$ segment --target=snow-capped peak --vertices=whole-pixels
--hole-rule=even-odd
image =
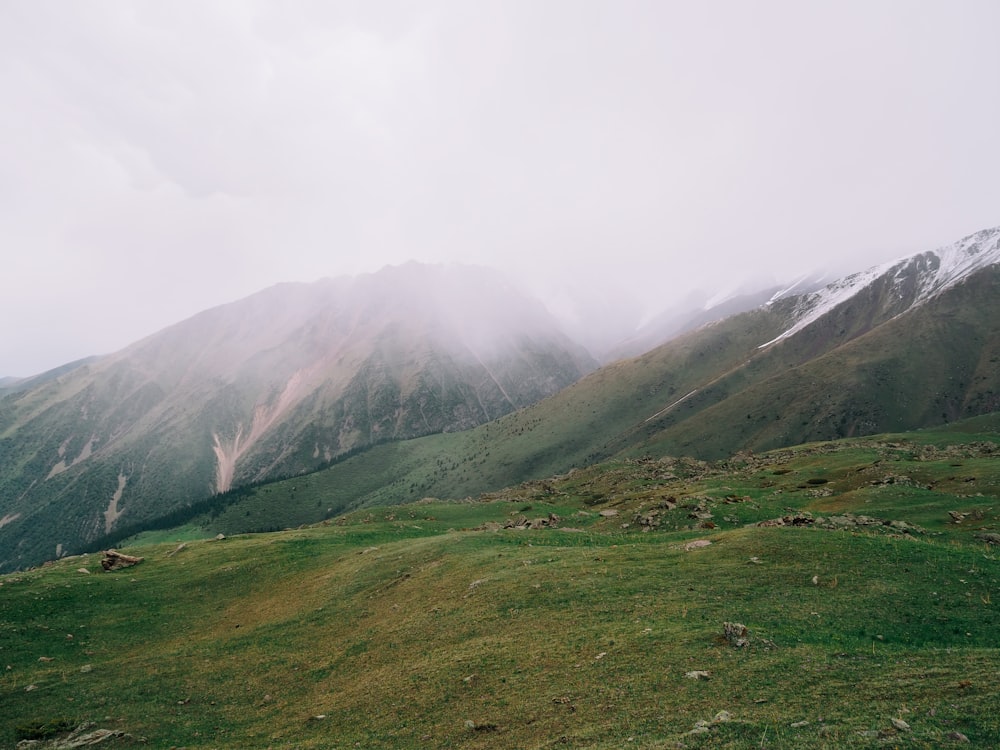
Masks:
[[[928,299],[955,285],[971,274],[986,267],[1000,263],[1000,226],[992,229],[983,230],[933,252],[939,259],[939,265],[934,274],[925,281],[923,299]]]
[[[786,331],[759,347],[763,349],[795,334],[854,296],[884,276],[888,276],[897,287],[917,273],[910,308],[925,302],[957,284],[976,271],[1000,263],[1000,227],[979,231],[948,246],[885,263],[841,279],[813,293],[801,296],[795,315],[795,323]],[[778,294],[767,304],[771,304],[783,295]]]

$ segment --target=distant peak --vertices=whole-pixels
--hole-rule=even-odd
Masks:
[[[977,271],[1000,263],[1000,227],[982,230],[933,251],[926,251],[878,265],[863,271],[846,276],[814,292],[801,296],[794,324],[787,331],[758,347],[762,349],[795,334],[874,283],[884,277],[897,286],[908,285],[912,288],[912,300],[909,307],[919,305],[953,287]],[[768,305],[788,295],[794,286],[772,298]]]

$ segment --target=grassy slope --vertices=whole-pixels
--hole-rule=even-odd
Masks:
[[[936,425],[1000,408],[1000,384],[996,381],[1000,356],[1000,335],[995,322],[1000,319],[1000,274],[981,274],[929,304],[916,308],[904,317],[893,319],[812,359],[786,358],[789,367],[777,369],[709,405],[691,418],[667,422],[632,450],[680,454],[694,452],[704,457],[726,456],[738,446],[761,450],[802,442]],[[832,338],[836,329],[849,327],[852,316],[842,313],[827,320],[803,342],[795,339],[776,345],[774,354],[782,357],[781,348],[802,349],[810,340]]]
[[[96,555],[0,578],[0,745],[12,746],[19,727],[45,722],[90,720],[140,736],[156,747],[674,747],[679,740],[688,748],[941,747],[951,732],[963,732],[977,748],[1000,745],[993,681],[1000,662],[994,633],[1000,624],[1000,561],[974,534],[1000,526],[996,423],[982,419],[959,430],[810,446],[711,465],[690,461],[614,462],[463,503],[425,503],[357,512],[334,523],[287,532],[190,543],[174,555],[175,542],[132,549],[147,560],[131,570],[99,574]],[[788,512],[790,508],[825,514],[849,511],[920,524],[927,532],[911,535],[883,525],[854,532],[747,526]],[[561,515],[563,529],[475,531],[484,521],[549,515]],[[756,642],[748,649],[734,649],[720,638],[725,620],[749,625]],[[708,509],[717,528],[696,528],[687,504]],[[733,717],[700,735],[685,734],[723,709]],[[653,512],[659,526],[644,534],[634,516]],[[949,523],[948,509],[975,514],[960,524]],[[712,546],[686,552],[685,542],[710,538]],[[711,672],[709,681],[685,678],[692,669]],[[893,728],[892,718],[905,720],[913,731]]]

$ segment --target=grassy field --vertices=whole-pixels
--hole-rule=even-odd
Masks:
[[[321,524],[283,532],[198,540],[197,528],[163,533],[125,551],[145,557],[140,566],[102,573],[97,553],[0,578],[0,746],[13,747],[19,739],[54,737],[85,722],[126,735],[107,742],[116,747],[369,748],[842,748],[1000,746],[995,677],[1000,665],[1000,561],[982,535],[1000,532],[1000,450],[996,433],[983,423],[981,432],[938,432],[815,445],[710,464],[691,460],[619,461],[453,504],[436,500],[364,510]],[[746,625],[750,643],[737,647],[723,635],[726,622]]]

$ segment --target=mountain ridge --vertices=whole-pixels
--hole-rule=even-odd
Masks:
[[[491,297],[481,280],[492,276],[413,264],[353,282],[328,280],[312,285],[278,285],[252,298],[245,308],[216,307],[110,356],[83,364],[34,388],[7,394],[0,403],[0,448],[16,471],[0,478],[0,551],[5,565],[24,557],[15,548],[43,549],[53,536],[38,530],[62,518],[66,538],[91,543],[125,524],[135,529],[218,492],[315,470],[348,453],[352,457],[329,468],[327,496],[305,510],[293,496],[260,518],[247,511],[245,529],[284,527],[284,517],[312,521],[360,505],[417,499],[425,495],[459,497],[565,471],[614,456],[690,455],[708,459],[802,442],[931,425],[999,409],[1000,273],[996,263],[1000,229],[972,234],[940,253],[919,253],[800,295],[775,294],[753,309],[702,325],[640,356],[612,363],[581,378],[594,362],[564,337],[536,300],[518,303],[498,281]],[[35,425],[33,442],[18,447],[16,436],[25,420]],[[289,300],[275,315],[266,303],[269,298]],[[523,334],[535,321],[542,324],[535,338]],[[55,556],[73,549],[60,541]],[[421,281],[407,288],[408,273]]]
[[[745,450],[760,451],[812,441],[931,426],[1000,410],[1000,267],[990,261],[914,306],[915,296],[899,296],[899,274],[883,274],[849,294],[809,324],[765,348],[799,321],[804,297],[786,297],[689,332],[640,356],[606,365],[553,396],[493,422],[453,436],[434,436],[371,449],[310,479],[312,496],[324,498],[323,512],[311,515],[302,505],[293,510],[296,523],[318,520],[326,513],[429,496],[459,498],[522,481],[543,479],[607,459],[683,456],[714,460]],[[274,507],[294,508],[296,502],[277,487],[253,492],[225,512],[227,528],[268,529],[284,526]]]
[[[185,503],[250,482],[312,470],[347,450],[389,439],[471,427],[558,391],[596,365],[586,352],[564,337],[546,310],[493,272],[465,267],[407,265],[356,278],[274,286],[244,300],[213,308],[106,356],[46,374],[6,392],[0,403],[0,454],[7,460],[0,476],[0,517],[18,516],[0,528],[0,563],[38,558],[40,540],[52,535],[57,557],[124,519],[153,518]],[[24,547],[35,550],[28,558],[15,550]]]
[[[899,294],[901,312],[923,303],[961,282],[971,274],[993,265],[1000,264],[1000,227],[978,231],[955,242],[932,251],[926,251],[878,265],[864,271],[849,275],[803,297],[795,314],[798,318],[793,326],[774,339],[763,344],[759,348],[764,348],[797,332],[878,281],[888,278]],[[786,295],[780,293],[769,300],[769,304]]]

